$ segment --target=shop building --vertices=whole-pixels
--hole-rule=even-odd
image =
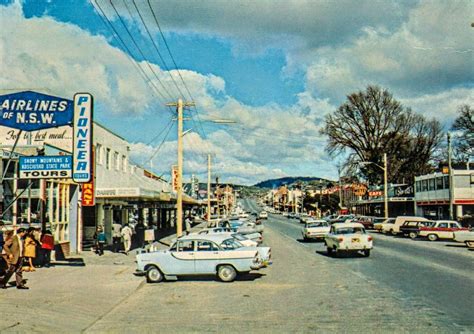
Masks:
[[[450,215],[449,208],[452,201],[454,219],[458,219],[467,215],[474,216],[474,170],[452,170],[452,182],[447,174],[437,173],[415,177],[415,205],[416,215],[426,217],[432,219],[449,219]]]

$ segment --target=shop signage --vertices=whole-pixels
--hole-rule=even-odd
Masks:
[[[81,184],[82,194],[82,198],[81,200],[82,206],[94,206],[95,204],[95,200],[94,185],[93,181],[90,182]]]
[[[178,188],[178,167],[177,165],[173,165],[172,168],[172,190],[175,192],[177,192]]]
[[[379,190],[375,191],[369,191],[369,196],[372,197],[378,197],[383,196],[383,191]]]
[[[356,184],[354,185],[353,186],[354,194],[357,196],[364,196],[366,194],[367,190],[367,186],[363,184]]]
[[[19,159],[19,175],[21,179],[30,179],[53,178],[71,178],[72,162],[72,156],[61,156],[21,156]]]
[[[92,125],[93,102],[92,95],[85,93],[77,93],[74,97],[74,124],[73,145],[73,172],[72,176],[74,181],[78,183],[86,183],[90,181],[92,176]]]
[[[403,185],[401,186],[395,186],[394,190],[395,192],[395,197],[414,197],[414,190],[413,186],[409,185]]]
[[[73,108],[72,101],[64,98],[48,95],[31,91],[25,91],[0,96],[0,124],[7,127],[27,131],[33,131],[37,130],[57,127],[71,124],[73,112]]]

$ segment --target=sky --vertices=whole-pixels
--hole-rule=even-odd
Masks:
[[[343,0],[339,1],[299,0],[240,0],[230,1],[208,0],[30,0],[18,1],[0,0],[0,89],[35,89],[59,96],[72,97],[75,92],[90,92],[95,98],[95,120],[131,142],[132,160],[166,177],[176,162],[177,132],[174,109],[165,105],[180,98],[196,104],[185,111],[184,166],[185,179],[194,173],[202,182],[207,179],[207,154],[211,153],[213,175],[225,182],[252,184],[266,179],[287,176],[312,176],[337,179],[337,166],[344,158],[329,156],[325,149],[327,139],[320,133],[326,115],[333,113],[350,93],[365,89],[369,83],[387,89],[404,105],[429,118],[438,118],[447,130],[455,118],[458,107],[463,104],[474,105],[474,61],[473,57],[474,31],[471,24],[474,2],[468,0],[436,1]],[[216,119],[231,119],[234,124],[215,124]]]

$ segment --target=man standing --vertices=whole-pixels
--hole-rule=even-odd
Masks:
[[[26,232],[25,228],[19,228],[16,235],[4,245],[4,250],[6,254],[8,259],[9,267],[4,278],[0,283],[0,288],[5,289],[8,282],[11,276],[15,273],[16,283],[17,289],[30,289],[25,286],[23,281],[22,272],[23,252],[24,246],[22,238],[25,236]]]
[[[121,243],[121,228],[122,228],[121,224],[116,221],[114,221],[114,222],[112,225],[112,229],[113,247],[113,251],[114,253],[118,253],[120,251]]]
[[[128,255],[129,250],[130,252],[131,245],[131,241],[133,232],[132,231],[128,224],[125,224],[121,231],[121,235],[123,238],[125,255],[126,254]]]

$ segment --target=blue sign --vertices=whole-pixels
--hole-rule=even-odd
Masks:
[[[0,96],[0,125],[26,131],[32,131],[68,125],[72,124],[73,116],[73,101],[63,98],[30,91],[24,91]]]
[[[19,168],[20,178],[30,179],[45,178],[70,178],[72,173],[72,156],[63,156],[21,156],[19,159]]]

